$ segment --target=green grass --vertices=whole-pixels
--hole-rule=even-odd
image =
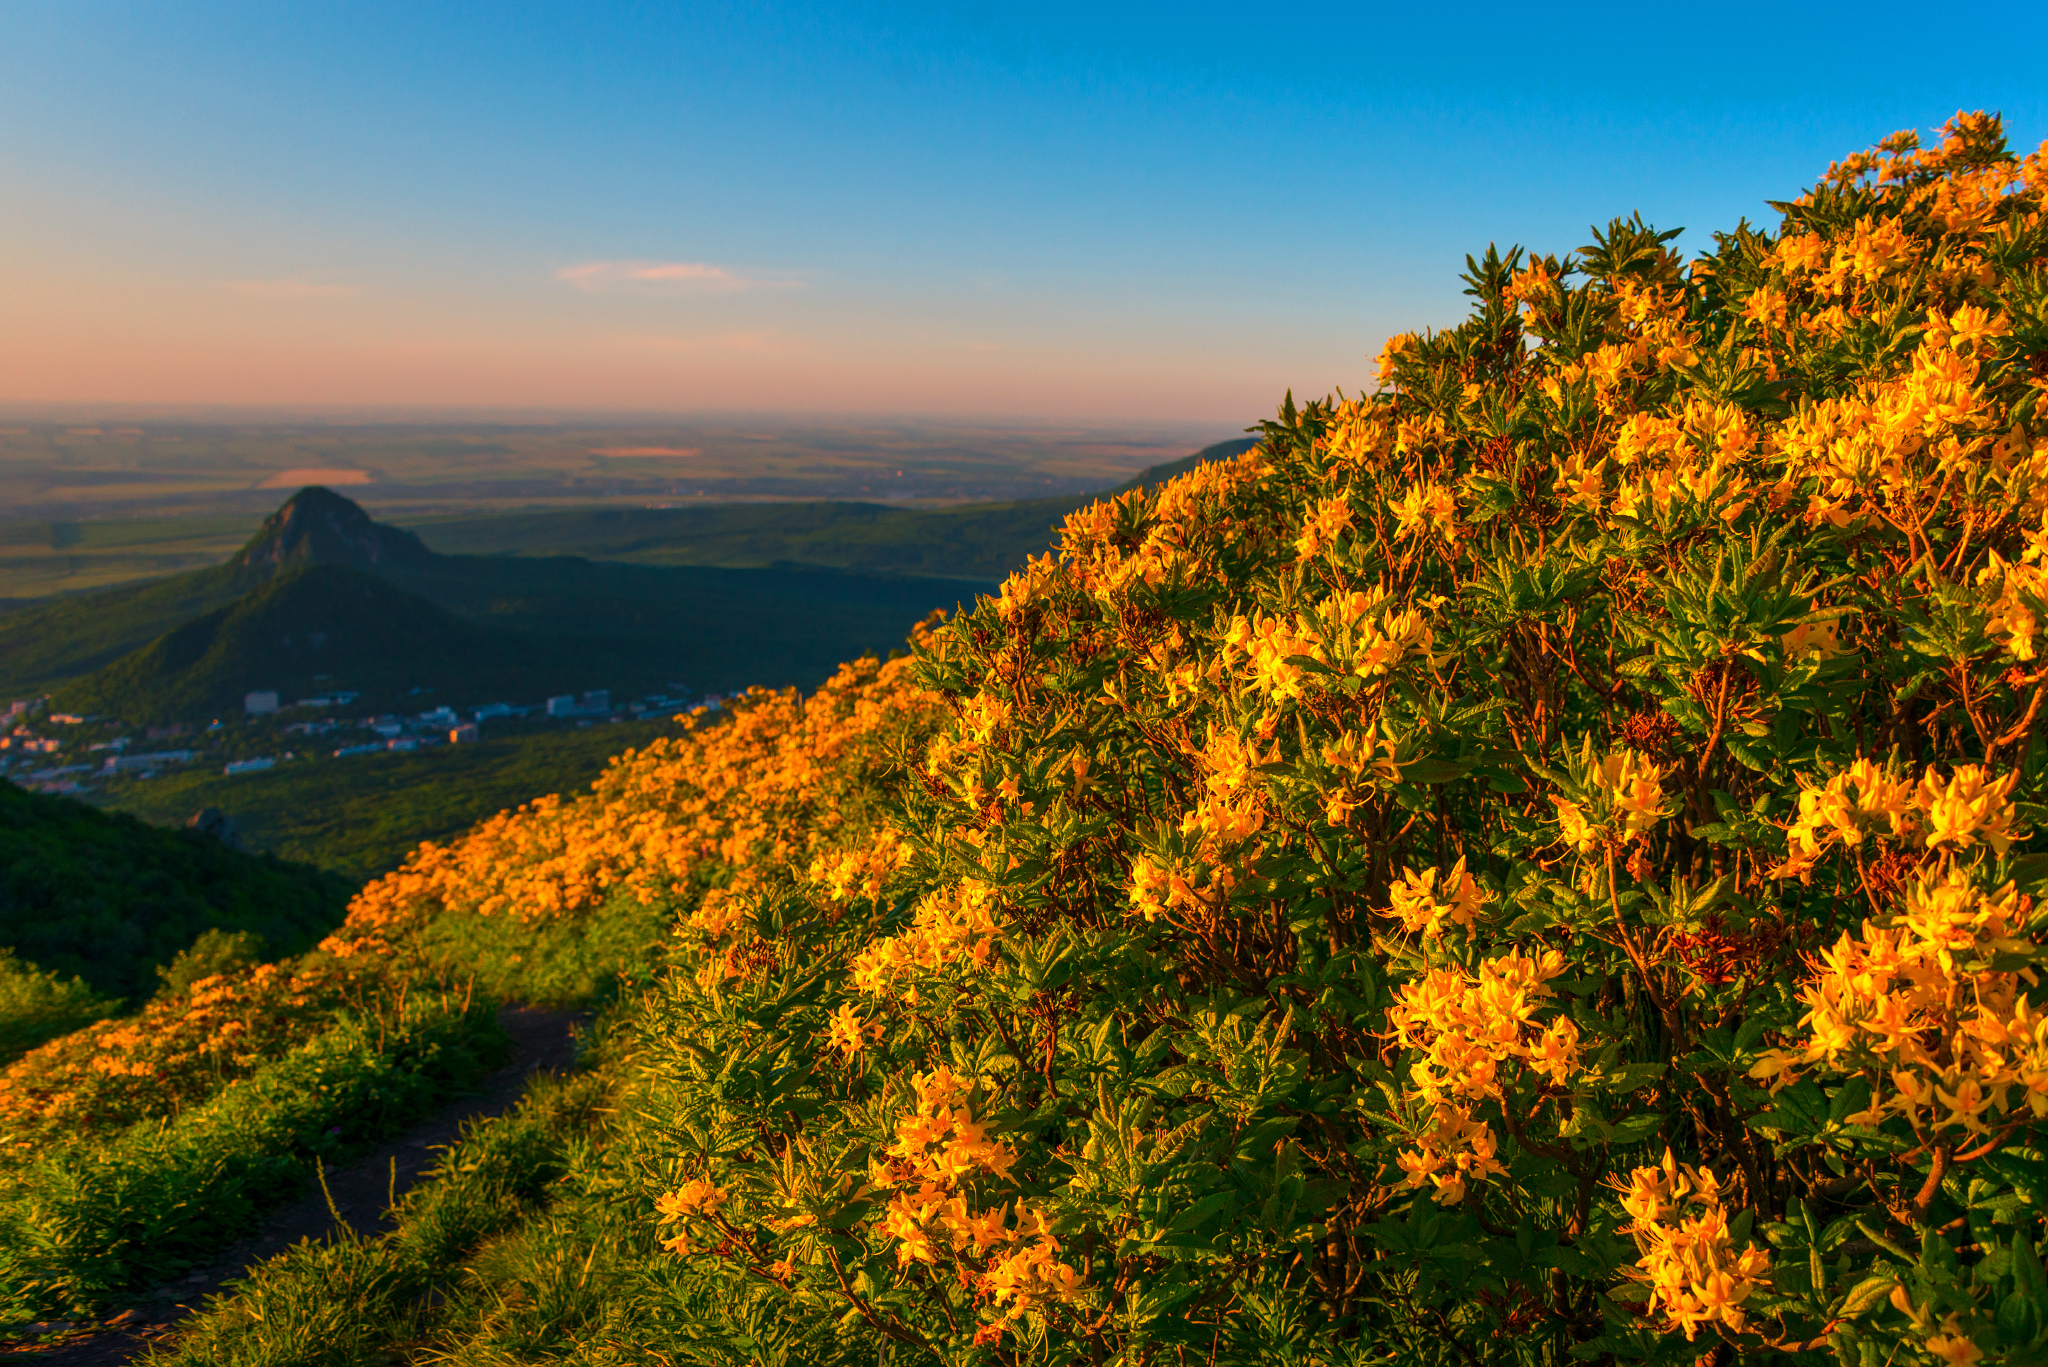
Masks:
[[[474,982],[476,989],[501,998],[548,1006],[582,1006],[614,998],[628,980],[646,981],[647,966],[659,960],[662,943],[673,925],[673,907],[660,901],[645,905],[632,894],[615,893],[601,906],[585,914],[528,925],[517,915],[440,917],[429,923],[424,936],[424,951],[450,975]]]
[[[163,1367],[327,1367],[377,1361],[379,1350],[432,1329],[436,1318],[431,1303],[463,1287],[463,1259],[485,1241],[514,1229],[543,1207],[569,1166],[569,1157],[599,1120],[606,1089],[602,1077],[585,1075],[566,1079],[536,1078],[513,1114],[469,1126],[423,1182],[398,1203],[396,1228],[376,1240],[345,1234],[323,1243],[303,1242],[252,1271],[233,1296],[217,1297],[185,1330],[174,1348],[156,1360]]]
[[[348,880],[316,869],[230,850],[215,840],[182,830],[158,830],[131,816],[100,811],[72,799],[43,796],[0,783],[0,943],[46,972],[82,977],[95,993],[134,1000],[156,990],[157,972],[209,928],[254,931],[273,956],[305,949],[340,921],[351,886]]]
[[[331,758],[331,750],[361,734],[343,731],[325,737],[320,758],[288,762],[266,772],[226,776],[217,769],[113,780],[91,801],[159,825],[181,825],[194,811],[215,806],[230,816],[244,845],[363,881],[394,868],[422,840],[446,839],[491,815],[542,795],[580,791],[599,775],[611,756],[681,730],[666,718],[656,721],[597,724],[587,728],[492,734],[493,723],[485,723],[486,738],[475,745],[443,746],[408,753]]]
[[[38,1154],[0,1182],[0,1321],[93,1309],[117,1294],[172,1277],[248,1230],[258,1212],[300,1188],[318,1159],[338,1157],[355,1144],[379,1139],[421,1114],[448,1091],[476,1079],[503,1055],[504,1041],[491,1006],[481,999],[438,1000],[416,997],[380,1022],[350,1015],[291,1053],[164,1124],[144,1122],[105,1142],[58,1147]]]

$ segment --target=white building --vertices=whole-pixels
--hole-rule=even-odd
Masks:
[[[276,713],[279,708],[279,693],[275,690],[262,690],[246,693],[244,703],[245,713],[252,716]]]

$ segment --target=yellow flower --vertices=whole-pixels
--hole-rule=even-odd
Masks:
[[[1450,872],[1442,876],[1442,886],[1437,886],[1441,870],[1433,867],[1420,874],[1404,868],[1402,878],[1390,888],[1391,912],[1400,919],[1404,932],[1420,931],[1426,936],[1439,935],[1442,922],[1447,918],[1468,931],[1474,927],[1477,915],[1493,898],[1493,894],[1481,888],[1467,871],[1465,858],[1461,858]]]
[[[1951,1321],[1950,1331],[1927,1338],[1925,1348],[1930,1354],[1953,1367],[1970,1367],[1983,1359],[1983,1352],[1970,1338],[1955,1332]]]
[[[1403,496],[1388,505],[1396,518],[1396,536],[1413,536],[1432,531],[1449,540],[1455,533],[1456,503],[1450,492],[1434,482],[1411,486]]]
[[[1975,765],[1960,765],[1944,786],[1930,766],[1915,796],[1927,822],[1925,842],[1930,849],[1948,844],[1961,851],[1983,842],[1997,855],[2005,855],[2016,833],[2011,829],[2014,812],[2009,797],[2018,777],[2017,771],[2007,773],[2001,780],[1989,780],[1983,768]]]
[[[879,1039],[882,1027],[878,1022],[871,1026],[860,1017],[851,1004],[842,1004],[830,1019],[828,1031],[828,1042],[839,1049],[850,1059],[866,1048],[871,1031]]]
[[[1649,1308],[1664,1310],[1668,1324],[1694,1339],[1700,1325],[1716,1323],[1738,1332],[1745,1327],[1744,1303],[1769,1277],[1769,1256],[1762,1248],[1737,1249],[1730,1236],[1718,1180],[1711,1170],[1678,1163],[1668,1148],[1662,1166],[1634,1168],[1622,1187],[1624,1208],[1632,1219],[1626,1231],[1634,1236],[1641,1257],[1625,1275],[1650,1287]]]
[[[701,1179],[693,1179],[678,1190],[667,1193],[657,1198],[655,1203],[662,1225],[695,1214],[711,1214],[726,1202],[729,1193],[709,1182]]]
[[[1602,832],[1596,824],[1588,820],[1582,808],[1573,802],[1554,797],[1552,801],[1556,806],[1562,842],[1571,846],[1581,855],[1590,854],[1599,846]]]
[[[1295,543],[1297,554],[1303,559],[1308,559],[1336,542],[1341,535],[1350,530],[1353,524],[1353,512],[1347,500],[1341,497],[1324,498],[1304,521],[1301,532]]]

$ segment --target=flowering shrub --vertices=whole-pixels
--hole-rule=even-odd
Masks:
[[[572,919],[619,895],[676,908],[669,972],[639,1004],[614,1153],[667,1287],[730,1328],[732,1360],[755,1357],[769,1321],[836,1361],[1007,1362],[1729,1361],[1740,1355],[1861,1364],[2040,1360],[2048,1351],[2048,1037],[2042,1021],[2042,623],[2048,611],[2048,156],[2013,157],[1995,119],[1959,114],[1931,147],[1906,133],[1838,164],[1767,233],[1744,224],[1690,263],[1641,220],[1617,220],[1570,257],[1491,251],[1468,263],[1473,317],[1452,331],[1392,339],[1373,395],[1284,406],[1254,452],[1085,509],[993,598],[918,636],[913,658],[853,664],[814,698],[755,692],[727,723],[622,759],[588,795],[511,812],[374,885],[327,948],[336,961],[412,954],[429,918]]]
[[[1057,548],[926,639],[884,707],[943,719],[890,728],[899,762],[834,758],[878,801],[819,823],[681,827],[734,873],[698,901],[673,974],[643,1010],[638,1158],[687,1275],[930,1360],[1076,1361],[1691,1360],[1719,1352],[1866,1363],[2034,1359],[2048,1348],[2041,1211],[2048,1206],[2048,1042],[2037,1001],[2048,862],[2037,851],[2048,529],[2048,158],[2011,156],[1995,119],[1959,114],[1932,147],[1898,134],[1787,204],[1775,236],[1744,225],[1688,264],[1640,220],[1618,220],[1569,258],[1490,250],[1469,264],[1470,321],[1388,343],[1374,395],[1284,407],[1253,453],[1075,513]],[[676,836],[625,826],[607,878],[677,887]]]
[[[201,979],[185,990],[154,998],[136,1015],[87,1026],[34,1049],[0,1073],[0,1146],[21,1152],[76,1136],[179,1112],[328,1027],[336,1008],[376,990],[375,966],[361,960],[351,966],[323,955],[285,964],[261,964]]]
[[[449,1090],[470,1083],[501,1059],[504,1040],[488,1003],[462,996],[416,991],[380,1021],[345,1013],[325,1029],[174,1116],[94,1137],[92,1142],[51,1143],[0,1173],[0,1313],[11,1320],[98,1310],[113,1296],[161,1281],[248,1232],[258,1212],[303,1185],[315,1162],[411,1120]]]

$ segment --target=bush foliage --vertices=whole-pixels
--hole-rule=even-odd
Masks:
[[[113,1014],[119,1004],[98,996],[80,979],[62,977],[21,961],[10,949],[0,945],[0,1066],[10,1062],[31,1048]]]
[[[1776,236],[1743,225],[1689,264],[1640,220],[1616,221],[1568,259],[1492,250],[1469,264],[1470,321],[1388,344],[1377,394],[1285,407],[1253,454],[1074,514],[1058,548],[925,641],[838,763],[890,800],[824,824],[736,826],[644,1023],[646,1185],[674,1256],[736,1306],[768,1300],[859,1356],[885,1340],[912,1361],[1285,1361],[1670,1360],[1767,1349],[1850,1362],[2033,1360],[2048,1344],[2041,1252],[2048,1044],[2035,969],[2048,864],[2037,852],[2048,450],[2036,409],[2048,380],[2048,161],[2009,155],[1996,120],[1960,115],[1931,148],[1901,134],[1783,206]],[[667,870],[633,853],[625,879]]]
[[[157,972],[209,928],[260,934],[271,953],[296,953],[309,947],[341,920],[353,884],[341,876],[263,856],[244,854],[196,831],[155,829],[129,816],[99,812],[76,800],[33,793],[0,782],[0,943],[46,972],[79,977],[100,994],[139,1000],[156,991]]]
[[[896,659],[853,663],[813,697],[756,690],[723,722],[622,757],[588,794],[511,811],[368,887],[316,962],[447,974],[449,955],[511,984],[521,944],[581,943],[569,982],[636,945],[643,911],[674,923],[662,973],[619,1006],[616,1113],[601,1142],[566,1153],[559,1205],[471,1261],[473,1322],[434,1331],[446,1361],[1046,1364],[1691,1361],[1962,1363],[2048,1358],[2048,1023],[2036,1002],[2048,910],[2041,622],[2048,613],[2048,151],[2015,158],[1996,119],[1959,114],[1932,147],[1905,133],[1837,165],[1767,233],[1744,224],[1690,263],[1640,219],[1616,220],[1568,258],[1492,250],[1468,263],[1469,321],[1388,343],[1375,394],[1284,406],[1252,452],[1075,512],[1057,547]]]

